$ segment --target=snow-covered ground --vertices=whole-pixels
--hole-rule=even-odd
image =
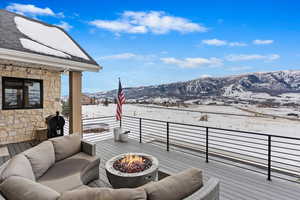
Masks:
[[[124,115],[163,120],[174,122],[187,123],[205,126],[230,129],[256,132],[300,138],[300,121],[279,118],[267,117],[255,117],[253,113],[238,109],[237,107],[229,106],[203,105],[196,105],[186,108],[181,108],[200,112],[180,111],[160,108],[156,108],[139,105],[129,104],[123,105],[123,111]],[[103,116],[110,116],[115,115],[116,104],[110,104],[109,106],[97,105],[93,105],[83,106],[83,118],[89,118]],[[289,108],[258,108],[254,106],[251,106],[246,108],[261,113],[283,116],[290,112],[299,113],[299,111]],[[208,113],[208,121],[200,121],[200,116],[207,114],[202,112],[215,112],[245,115],[249,115],[249,117],[245,116],[239,116],[220,114],[212,114]]]
[[[282,117],[288,117],[287,113],[288,114],[291,113],[298,114],[300,117],[300,107],[296,108],[290,107],[279,107],[271,108],[265,107],[267,108],[258,107],[254,105],[244,105],[242,106],[238,106],[240,107],[248,110],[251,111],[264,114],[277,116]],[[294,117],[289,117],[292,119],[297,119]]]

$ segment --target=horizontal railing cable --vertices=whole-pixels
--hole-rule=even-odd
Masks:
[[[123,116],[122,122],[116,121],[115,116],[103,116],[92,118],[83,118],[83,128],[91,128],[91,130],[98,125],[102,128],[107,129],[112,133],[112,129],[121,125],[124,130],[130,130],[129,138],[136,140],[142,143],[146,142],[169,151],[178,151],[203,158],[208,162],[213,161],[237,167],[262,174],[267,175],[267,180],[271,180],[271,177],[279,178],[295,182],[300,179],[300,170],[298,170],[300,161],[300,138],[240,130],[229,129],[168,121],[155,119],[145,118],[134,116]],[[112,134],[108,132],[103,132],[105,133],[89,134],[89,138],[96,140],[102,136],[107,139]]]

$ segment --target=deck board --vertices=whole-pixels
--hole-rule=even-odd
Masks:
[[[201,168],[203,170],[204,178],[204,183],[211,177],[219,178],[221,182],[220,197],[221,200],[237,199],[238,200],[242,199],[249,200],[257,199],[262,200],[295,200],[300,199],[300,185],[293,183],[273,178],[271,182],[266,180],[266,176],[239,168],[230,166],[212,161],[206,163],[204,159],[199,157],[193,156],[175,151],[168,152],[164,149],[150,144],[139,144],[137,141],[131,140],[127,143],[116,143],[111,139],[96,142],[97,148],[97,154],[101,159],[101,168],[100,166],[101,177],[106,178],[104,167],[105,162],[112,157],[119,154],[129,152],[141,152],[150,154],[157,157],[159,159],[161,168],[172,173],[176,173],[191,167]]]
[[[88,185],[95,187],[104,187],[109,185],[105,172],[105,162],[112,157],[119,154],[129,152],[141,152],[150,154],[158,158],[160,164],[160,168],[171,173],[177,173],[187,168],[194,167],[202,169],[204,176],[204,184],[211,177],[219,178],[221,183],[220,192],[220,199],[225,200],[300,200],[300,184],[293,183],[273,178],[271,182],[266,180],[266,176],[261,174],[256,173],[235,167],[212,161],[208,163],[205,162],[204,158],[176,151],[171,148],[169,153],[163,147],[149,143],[139,143],[135,140],[131,140],[127,143],[116,143],[110,138],[100,141],[94,137],[87,138],[95,143],[97,155],[101,158],[100,171],[100,180],[95,181]],[[7,145],[10,156],[8,157],[0,157],[0,166],[11,157],[33,146],[33,142],[23,142],[21,143]],[[187,199],[197,199],[197,194],[195,194]]]

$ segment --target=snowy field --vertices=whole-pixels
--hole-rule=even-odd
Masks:
[[[201,105],[194,105],[190,107],[181,109],[187,109],[200,112],[181,111],[159,108],[154,108],[140,105],[127,104],[123,106],[123,111],[124,115],[170,121],[171,122],[187,123],[205,126],[238,130],[257,132],[262,133],[300,138],[300,121],[270,117],[255,117],[255,113],[248,112],[232,106]],[[116,104],[110,104],[109,106],[97,105],[91,105],[83,106],[83,118],[90,118],[104,116],[110,116],[115,115]],[[288,108],[258,108],[254,106],[251,106],[246,109],[256,112],[281,116],[286,116],[286,114],[292,112],[299,113],[299,111]],[[243,115],[244,116],[237,116],[233,115],[203,113],[205,112],[213,112],[237,114]],[[208,117],[208,121],[200,121],[199,119],[206,114]],[[249,117],[245,116],[244,115],[248,115]]]

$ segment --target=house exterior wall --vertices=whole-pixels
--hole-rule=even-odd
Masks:
[[[55,114],[56,111],[61,111],[60,95],[61,85],[61,73],[56,71],[43,70],[34,68],[30,68],[14,65],[5,65],[0,63],[0,144],[14,143],[24,141],[31,140],[35,138],[35,130],[38,128],[46,127],[45,119],[47,116]],[[2,76],[24,78],[39,79],[43,80],[43,109],[28,109],[6,110],[2,110]]]

